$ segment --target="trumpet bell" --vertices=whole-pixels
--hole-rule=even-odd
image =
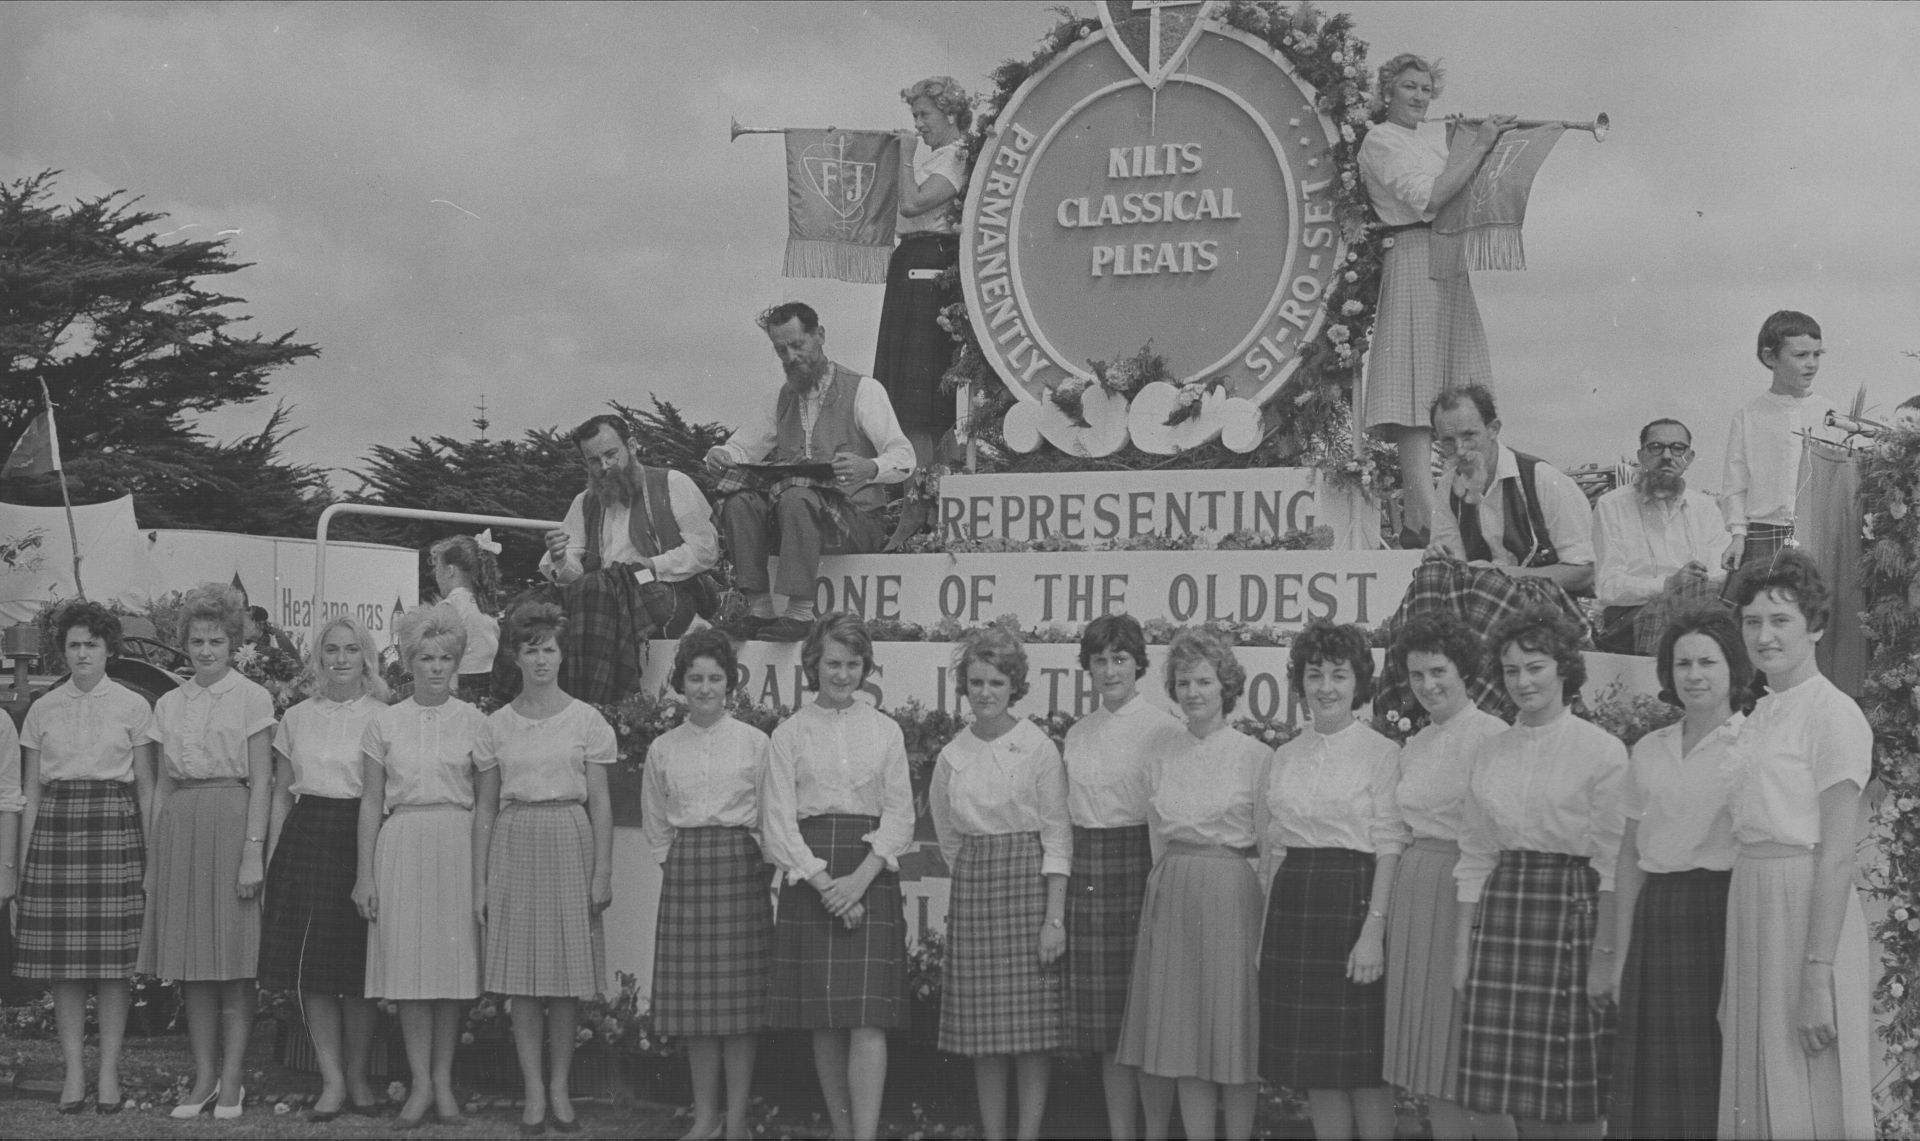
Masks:
[[[736,117],[730,117],[730,142],[736,140],[745,130]]]
[[[1610,131],[1610,119],[1607,113],[1603,111],[1598,113],[1589,128],[1597,142],[1604,142]]]

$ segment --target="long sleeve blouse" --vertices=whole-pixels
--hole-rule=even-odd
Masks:
[[[1454,870],[1460,902],[1477,902],[1502,850],[1528,850],[1588,857],[1600,878],[1599,889],[1610,892],[1624,828],[1624,801],[1628,772],[1627,752],[1621,742],[1605,730],[1565,711],[1546,726],[1515,725],[1489,740],[1473,768],[1467,805],[1468,827],[1461,839],[1461,856]]]
[[[293,778],[288,788],[294,795],[356,800],[361,795],[364,772],[361,747],[367,725],[387,705],[368,694],[349,702],[338,702],[318,694],[289,708],[276,728],[272,748],[290,763]]]
[[[1257,850],[1262,838],[1256,820],[1256,809],[1272,755],[1266,745],[1231,728],[1222,727],[1203,739],[1194,737],[1184,724],[1155,735],[1156,760],[1152,771],[1148,821],[1158,843],[1187,843]]]
[[[1447,147],[1442,129],[1421,131],[1387,121],[1372,126],[1362,143],[1358,160],[1368,194],[1381,221],[1388,226],[1409,225],[1432,220],[1436,211],[1429,209],[1433,186],[1447,163]]]
[[[812,702],[803,706],[772,733],[768,775],[763,802],[767,855],[786,872],[789,882],[801,882],[826,869],[826,861],[813,853],[800,835],[799,822],[824,813],[878,816],[878,828],[862,837],[890,871],[898,870],[898,859],[912,843],[915,816],[903,734],[895,720],[858,699],[848,709],[831,710]]]
[[[1753,709],[1727,753],[1726,768],[1732,782],[1730,801],[1734,838],[1742,844],[1770,842],[1812,848],[1821,842],[1819,795],[1831,786],[1849,781],[1864,789],[1871,773],[1873,732],[1857,704],[1825,677],[1818,675],[1788,689],[1768,692]]]
[[[1138,693],[1113,712],[1102,705],[1075,723],[1068,731],[1064,760],[1069,784],[1068,807],[1072,825],[1088,828],[1118,828],[1146,822],[1154,742],[1160,733],[1185,731],[1182,722]]]
[[[1276,854],[1283,848],[1337,848],[1395,856],[1404,850],[1409,836],[1395,797],[1400,765],[1400,746],[1355,720],[1333,735],[1310,728],[1275,750],[1264,792],[1267,819],[1266,852]]]
[[[1459,843],[1467,825],[1467,802],[1473,763],[1486,742],[1509,727],[1505,721],[1469,703],[1446,722],[1429,724],[1407,741],[1401,751],[1400,777],[1395,798],[1412,837]]]
[[[981,740],[970,728],[964,729],[940,752],[930,786],[929,808],[939,842],[950,868],[958,854],[962,836],[1039,832],[1043,851],[1042,875],[1071,874],[1072,831],[1067,805],[1067,780],[1059,751],[1051,739],[1030,721],[1019,720],[1013,729],[992,741]]]
[[[1657,875],[1699,869],[1730,870],[1738,853],[1728,801],[1732,783],[1726,768],[1726,755],[1744,720],[1738,713],[1683,753],[1683,722],[1648,733],[1633,747],[1624,816],[1637,822],[1636,841],[1639,868]]]
[[[689,720],[655,740],[649,747],[642,782],[642,829],[654,861],[665,862],[678,829],[702,827],[744,827],[760,834],[763,789],[769,770],[770,741],[767,734],[730,716],[724,716],[712,726],[704,729]]]

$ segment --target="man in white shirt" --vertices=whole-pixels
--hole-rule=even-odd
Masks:
[[[748,599],[751,613],[726,628],[736,637],[795,642],[805,637],[814,617],[817,569],[821,555],[879,551],[886,535],[877,515],[885,500],[884,485],[902,482],[914,471],[915,453],[880,382],[833,363],[824,352],[826,330],[813,309],[802,302],[789,302],[764,311],[757,320],[782,364],[786,379],[773,402],[704,458],[709,470],[722,476],[720,518],[732,550],[736,585]],[[778,578],[768,575],[768,557],[779,554]],[[776,615],[774,593],[785,596],[785,607]],[[780,464],[774,471],[742,465]]]
[[[1666,619],[1684,608],[1712,603],[1725,573],[1718,568],[1728,540],[1721,511],[1711,495],[1687,486],[1685,474],[1693,458],[1690,429],[1675,419],[1655,419],[1641,430],[1637,472],[1632,485],[1607,492],[1595,504],[1593,537],[1596,559],[1596,597],[1603,609],[1598,648],[1612,652],[1653,654]]]

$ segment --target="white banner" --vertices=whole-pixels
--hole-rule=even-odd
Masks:
[[[150,532],[153,559],[163,591],[188,589],[205,582],[231,583],[237,576],[251,604],[265,607],[273,623],[285,630],[305,653],[314,628],[313,607],[314,540],[264,537],[194,530],[159,530]],[[349,613],[367,627],[381,647],[394,641],[392,622],[397,612],[418,606],[420,553],[410,548],[335,540],[328,543],[327,572],[329,591],[323,614]]]
[[[78,596],[74,580],[74,544],[64,508],[0,504],[0,618],[10,624],[30,621],[46,604]],[[155,589],[155,573],[143,535],[137,528],[132,497],[123,497],[109,502],[73,507],[73,523],[81,557],[81,582],[92,600],[118,602],[132,609],[142,606]]]

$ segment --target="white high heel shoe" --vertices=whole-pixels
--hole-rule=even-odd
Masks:
[[[183,1103],[176,1106],[169,1112],[172,1119],[185,1120],[193,1119],[206,1111],[209,1106],[214,1105],[218,1097],[219,1087],[217,1082],[215,1088],[203,1101],[196,1103]]]
[[[239,1092],[239,1096],[235,1104],[231,1106],[215,1104],[212,1111],[213,1118],[221,1120],[231,1120],[240,1118],[244,1111],[245,1086],[242,1086]]]

